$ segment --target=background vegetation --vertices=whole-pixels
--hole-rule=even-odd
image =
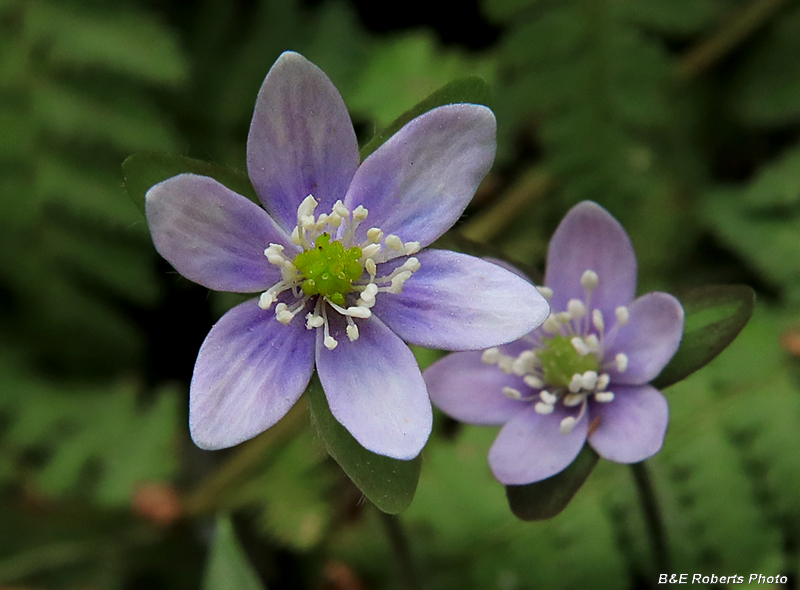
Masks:
[[[498,160],[457,230],[539,269],[553,228],[571,204],[591,198],[610,210],[629,229],[641,263],[640,290],[681,290],[708,283],[747,283],[758,291],[757,313],[733,346],[703,371],[667,390],[672,419],[663,452],[651,461],[676,573],[785,574],[794,589],[800,578],[800,392],[797,374],[800,334],[800,5],[790,0],[507,0],[402,2],[386,8],[370,2],[278,0],[0,0],[0,586],[66,589],[178,589],[227,587],[226,564],[250,561],[256,570],[237,582],[239,588],[360,590],[402,587],[380,517],[325,453],[301,405],[279,426],[240,448],[210,454],[193,447],[186,426],[188,386],[196,351],[213,322],[238,299],[206,291],[182,278],[154,253],[143,217],[123,189],[120,163],[134,151],[168,152],[244,168],[245,139],[257,90],[273,61],[286,49],[298,50],[325,70],[346,98],[362,142],[434,90],[457,77],[478,73],[490,83],[500,128]],[[648,588],[660,573],[650,553],[630,470],[602,461],[567,510],[552,520],[530,524],[515,520],[485,461],[494,429],[458,428],[438,415],[414,502],[402,517],[425,589]],[[211,547],[219,511],[230,511],[241,546]],[[219,538],[234,539],[229,520],[223,520]]]

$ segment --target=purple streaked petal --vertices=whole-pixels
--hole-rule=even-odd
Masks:
[[[512,341],[528,333],[544,321],[549,312],[547,303],[534,286],[518,276],[496,265],[475,257],[443,250],[428,250],[417,254],[421,266],[405,283],[401,294],[380,293],[372,311],[405,341],[422,346],[447,350],[470,350],[492,347]],[[390,263],[379,267],[379,276],[398,264]]]
[[[476,105],[456,104],[436,108],[412,120],[365,160],[354,176],[345,203],[351,209],[361,204],[369,210],[368,220],[357,231],[358,241],[364,241],[369,227],[379,227],[387,234],[396,234],[404,241],[417,241],[424,247],[441,235],[457,221],[492,164],[496,148],[496,122],[493,114],[488,108]]]
[[[603,458],[620,463],[635,463],[649,458],[660,450],[666,433],[669,412],[666,398],[657,390],[648,384],[639,386],[614,386],[615,399],[608,403],[591,402],[590,414],[593,422],[599,418],[597,425],[588,438],[590,444]]]
[[[630,238],[617,220],[603,208],[591,201],[584,201],[572,208],[560,223],[549,244],[546,269],[545,284],[555,291],[551,304],[555,312],[566,310],[568,301],[573,298],[584,301],[585,293],[580,281],[585,270],[592,270],[599,275],[599,284],[592,295],[591,306],[601,310],[606,318],[612,317],[616,307],[629,304],[634,298],[636,286],[637,264]]]
[[[277,60],[266,77],[258,96],[248,138],[247,151],[248,172],[255,189],[266,208],[285,230],[289,231],[296,225],[298,205],[311,193],[320,203],[319,213],[329,213],[335,201],[344,198],[359,162],[358,147],[354,130],[346,107],[339,93],[326,75],[316,66],[297,53],[285,52]]]
[[[455,352],[439,360],[426,369],[423,374],[431,400],[435,406],[450,416],[462,422],[481,425],[499,425],[504,424],[526,408],[525,402],[512,400],[503,394],[503,387],[511,387],[527,395],[534,395],[539,393],[527,387],[520,377],[503,373],[497,366],[484,364],[481,359],[482,351]]]
[[[588,421],[585,415],[569,434],[562,434],[559,430],[561,420],[569,415],[575,415],[575,408],[568,414],[560,405],[549,415],[537,414],[532,403],[528,408],[518,414],[501,429],[489,452],[489,464],[496,478],[505,485],[523,485],[543,480],[563,471],[577,456],[585,444],[588,428]]]
[[[607,336],[613,341],[606,351],[605,357],[612,383],[632,384],[636,385],[648,383],[658,375],[678,350],[683,333],[684,311],[678,300],[671,295],[661,292],[653,292],[639,297],[629,306],[630,318],[627,325],[612,330]],[[625,372],[619,372],[612,361],[618,353],[624,353],[628,358],[628,366]]]
[[[288,237],[264,210],[246,198],[232,191],[212,178],[190,174],[181,174],[157,184],[148,191],[146,198],[146,215],[156,249],[181,275],[213,290],[248,293],[264,290],[281,279],[279,270],[265,259],[264,250],[271,243],[287,244],[292,248]]]
[[[272,426],[288,412],[308,385],[313,370],[314,356],[314,336],[298,318],[288,326],[277,323],[274,312],[259,308],[255,299],[234,307],[213,326],[199,352],[190,388],[190,427],[192,438],[199,447],[211,450],[229,447],[255,436]]]
[[[409,348],[375,316],[365,320],[356,320],[360,334],[358,339],[351,343],[345,334],[346,324],[342,316],[329,310],[328,315],[332,336],[339,342],[335,350],[328,350],[323,344],[323,330],[317,329],[316,359],[319,376],[333,415],[363,447],[375,453],[407,461],[417,456],[425,444],[432,429],[432,410],[426,387],[415,359]]]

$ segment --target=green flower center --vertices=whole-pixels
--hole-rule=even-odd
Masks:
[[[543,339],[544,347],[536,352],[541,364],[545,381],[552,386],[559,386],[568,387],[574,374],[583,374],[587,371],[599,371],[600,364],[596,356],[590,353],[583,356],[579,353],[572,344],[570,336],[559,336]]]
[[[332,302],[340,306],[345,306],[345,295],[352,291],[352,282],[360,278],[364,270],[359,260],[362,255],[362,250],[358,247],[345,248],[340,241],[331,241],[329,233],[323,233],[317,237],[314,248],[303,252],[297,255],[294,260],[294,264],[303,277],[302,290],[307,295],[322,295]]]

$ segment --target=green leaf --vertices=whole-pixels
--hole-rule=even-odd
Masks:
[[[167,179],[183,173],[190,173],[210,177],[215,179],[230,189],[260,204],[248,177],[245,173],[230,167],[176,155],[149,153],[138,153],[130,156],[123,162],[122,167],[125,187],[129,195],[140,210],[144,213],[145,209],[145,195],[152,186]]]
[[[467,77],[453,81],[433,93],[400,116],[386,128],[377,134],[366,144],[361,149],[360,153],[362,161],[366,158],[411,120],[439,106],[460,103],[480,104],[484,105],[488,104],[490,93],[487,83],[480,76],[467,76]]]
[[[363,448],[342,425],[333,417],[319,379],[315,375],[306,393],[313,420],[330,455],[337,461],[347,475],[364,494],[371,501],[383,512],[394,514],[401,512],[410,505],[415,493],[420,473],[421,460],[419,456],[409,461],[403,461],[376,454]]]
[[[686,315],[683,338],[679,350],[661,373],[653,382],[654,387],[662,389],[682,380],[711,361],[731,343],[749,320],[752,314],[755,298],[752,288],[744,285],[716,285],[693,289],[680,298]]]
[[[562,512],[585,482],[598,462],[599,456],[589,445],[585,445],[575,460],[563,471],[547,479],[527,485],[518,485],[506,486],[506,494],[509,505],[514,515],[523,520],[530,521],[543,520],[551,518]]]
[[[216,533],[213,547],[212,547],[201,590],[265,590],[265,586],[261,582],[257,574],[248,560],[242,548],[235,535],[232,523],[228,517],[220,516],[217,521]]]

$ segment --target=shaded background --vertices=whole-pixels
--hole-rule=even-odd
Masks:
[[[362,142],[432,91],[461,75],[480,74],[490,83],[499,127],[498,161],[456,230],[540,269],[550,234],[568,208],[584,198],[600,202],[628,228],[640,259],[640,290],[679,290],[707,283],[747,282],[759,292],[758,311],[737,342],[709,367],[667,391],[672,417],[664,449],[652,463],[676,573],[783,574],[797,588],[800,551],[800,410],[796,360],[800,345],[800,5],[790,0],[510,0],[404,2],[387,8],[364,0],[259,0],[174,2],[151,0],[0,0],[0,585],[32,589],[178,589],[199,587],[216,510],[231,510],[246,551],[270,589],[394,589],[399,585],[380,521],[321,448],[300,407],[283,429],[267,436],[255,457],[242,448],[208,454],[192,446],[186,425],[188,384],[197,350],[213,322],[240,299],[210,292],[178,276],[154,251],[142,216],[124,192],[119,164],[134,151],[170,152],[244,168],[245,141],[256,93],[270,66],[284,49],[299,51],[326,71],[346,99]],[[416,498],[403,518],[427,589],[645,588],[657,578],[629,469],[603,461],[563,515],[541,524],[515,521],[485,461],[495,429],[456,428],[438,416]]]

